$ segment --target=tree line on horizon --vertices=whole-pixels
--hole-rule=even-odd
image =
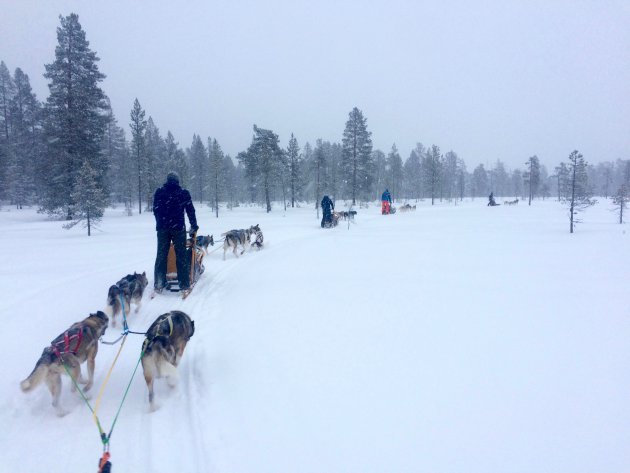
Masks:
[[[251,144],[234,157],[224,153],[217,139],[194,134],[190,146],[183,149],[169,130],[165,137],[137,99],[131,107],[129,118],[129,139],[115,117],[108,98],[98,84],[106,77],[99,71],[97,54],[91,50],[76,13],[60,18],[54,61],[45,65],[50,95],[41,103],[32,91],[28,76],[18,67],[12,75],[4,62],[0,61],[0,183],[0,199],[18,208],[36,205],[41,211],[65,219],[67,228],[83,222],[88,229],[101,218],[107,205],[123,205],[129,215],[151,210],[153,193],[163,182],[168,171],[176,171],[197,204],[210,206],[218,217],[221,204],[229,209],[244,203],[260,203],[270,213],[273,202],[282,202],[284,208],[314,203],[315,208],[324,194],[358,204],[377,199],[385,188],[389,189],[395,201],[423,200],[456,202],[467,197],[512,196],[531,202],[537,198],[555,198],[569,202],[580,196],[587,200],[594,194],[626,202],[630,185],[630,160],[619,160],[590,166],[576,150],[550,173],[534,154],[524,162],[524,169],[509,170],[499,159],[489,170],[481,164],[469,172],[463,159],[451,150],[444,153],[438,145],[417,144],[404,162],[395,144],[387,153],[373,147],[366,116],[356,107],[349,112],[341,142],[318,141],[301,145],[292,133],[286,148],[282,148],[277,134],[254,124]]]

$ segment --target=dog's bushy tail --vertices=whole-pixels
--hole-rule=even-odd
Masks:
[[[36,366],[28,377],[20,383],[21,390],[24,392],[29,392],[36,388],[45,378],[48,372],[48,364],[46,361],[47,354],[45,350],[44,352],[36,364]]]
[[[120,289],[117,285],[113,285],[109,287],[107,299],[107,304],[104,311],[110,318],[119,311],[120,303]]]

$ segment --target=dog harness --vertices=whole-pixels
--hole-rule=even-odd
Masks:
[[[149,343],[154,339],[160,336],[165,336],[170,337],[173,332],[173,326],[172,315],[170,314],[166,318],[162,320],[156,325],[154,333],[150,334],[148,332],[142,347],[142,351],[145,351]],[[167,330],[163,330],[166,326],[168,323],[168,334]]]
[[[68,330],[51,342],[51,347],[53,352],[57,357],[61,358],[62,355],[69,353],[76,355],[81,345],[83,338],[83,333],[84,327],[80,326],[73,329]]]

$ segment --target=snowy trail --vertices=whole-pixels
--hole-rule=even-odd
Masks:
[[[116,472],[379,472],[434,471],[438,472],[623,471],[630,465],[630,410],[628,406],[630,354],[626,288],[630,251],[624,227],[608,223],[608,210],[602,207],[570,238],[563,209],[551,202],[531,206],[487,208],[471,201],[460,206],[420,207],[413,213],[382,217],[376,207],[359,210],[357,224],[322,231],[310,208],[266,215],[258,209],[239,209],[216,220],[199,211],[202,232],[214,234],[260,222],[267,248],[223,261],[222,249],[207,256],[205,273],[190,297],[184,301],[173,294],[144,299],[140,312],[129,314],[130,329],[144,331],[158,315],[177,308],[191,315],[197,328],[180,365],[178,386],[170,389],[164,379],[156,382],[157,411],[149,412],[146,386],[139,368],[112,437],[112,461]],[[55,416],[45,387],[24,396],[17,385],[30,371],[43,347],[68,325],[103,307],[108,286],[128,272],[147,270],[151,285],[154,245],[150,215],[125,219],[115,213],[105,219],[103,232],[90,239],[58,229],[58,222],[37,221],[29,214],[0,214],[0,225],[10,225],[12,238],[28,228],[45,238],[26,265],[18,266],[17,275],[0,272],[0,282],[13,293],[0,304],[0,314],[8,334],[4,343],[12,358],[0,396],[0,471],[36,472],[51,466],[71,472],[92,468],[101,452],[101,444],[89,411],[65,380],[61,403],[69,412],[63,419]],[[106,390],[98,415],[108,430],[140,353],[143,337],[130,335]],[[101,345],[97,359],[92,403],[119,347]],[[1,257],[14,264],[25,256],[14,254],[0,232]],[[110,329],[105,338],[112,341],[119,331]]]

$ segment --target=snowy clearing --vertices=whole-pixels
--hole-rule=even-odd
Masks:
[[[144,300],[140,312],[129,316],[130,329],[144,331],[157,316],[175,308],[190,314],[197,326],[179,369],[180,384],[171,390],[162,379],[156,382],[157,412],[149,413],[146,386],[141,372],[137,373],[110,442],[114,472],[330,473],[335,472],[621,472],[630,470],[630,327],[628,285],[630,270],[630,236],[603,199],[586,213],[575,234],[569,235],[566,210],[554,201],[487,208],[482,198],[457,205],[420,203],[416,212],[382,217],[376,205],[358,211],[356,223],[322,231],[312,206],[282,211],[278,203],[270,215],[258,207],[237,208],[214,218],[209,208],[196,205],[201,234],[215,234],[260,223],[267,248],[222,261],[222,248],[205,258],[206,271],[191,296],[185,302],[172,294]],[[89,239],[82,228],[67,230],[31,210],[18,211],[4,207],[0,210],[1,313],[8,364],[0,393],[0,472],[94,471],[102,448],[91,414],[64,376],[61,404],[70,413],[57,418],[46,386],[24,395],[18,385],[32,370],[43,348],[69,325],[104,307],[109,286],[128,273],[146,271],[152,288],[155,239],[153,215],[126,217],[121,209],[109,209],[99,229]],[[130,334],[104,395],[98,416],[107,431],[138,358],[143,337]],[[95,385],[90,393],[93,402],[119,347],[101,345],[96,360]],[[105,339],[114,339],[121,329],[108,329]]]

